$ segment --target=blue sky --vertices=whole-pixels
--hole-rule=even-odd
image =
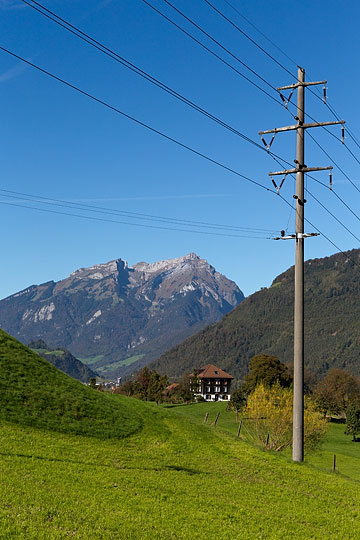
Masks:
[[[277,197],[187,151],[51,79],[0,50],[1,130],[1,189],[108,208],[112,211],[125,211],[202,222],[275,231],[293,227],[294,213]],[[294,246],[292,241],[277,242],[265,239],[272,234],[262,233],[260,238],[241,238],[139,227],[133,223],[172,227],[161,222],[124,219],[120,216],[92,213],[99,218],[133,222],[129,224],[112,223],[38,211],[34,207],[90,216],[86,212],[5,197],[6,191],[0,191],[0,201],[33,207],[28,209],[1,203],[2,239],[1,298],[33,284],[64,278],[75,269],[121,257],[131,264],[141,261],[151,262],[195,252],[236,282],[246,295],[270,284],[275,276],[293,264]],[[0,45],[187,145],[271,188],[268,171],[280,169],[271,157],[160,90],[48,20],[18,0],[0,0]],[[44,5],[144,70],[253,139],[260,141],[257,131],[294,123],[289,113],[170,25],[140,0],[43,0]],[[280,0],[267,2],[230,0],[236,8],[306,70],[307,80],[327,79],[329,102],[359,137],[357,54],[359,47],[359,2],[351,1],[341,4],[332,0],[301,2],[301,26],[298,3]],[[173,0],[174,4],[275,87],[292,83],[293,79],[218,15],[203,0]],[[358,241],[341,227],[310,195],[305,216],[343,250],[358,248]],[[338,141],[319,128],[311,131],[313,135],[359,188],[360,166]],[[326,189],[308,178],[307,188],[358,237],[359,221]],[[222,0],[212,2],[295,75],[296,67]],[[274,96],[278,95],[188,24],[162,0],[148,0]],[[357,214],[360,193],[334,168],[334,188]],[[295,157],[295,132],[278,135],[271,149],[291,162]],[[338,250],[322,236],[306,241],[306,258],[324,257]],[[305,110],[319,121],[335,120],[330,111],[308,92]],[[308,137],[305,162],[309,166],[326,166],[332,163]],[[288,176],[281,194],[293,204],[294,180]],[[348,145],[360,161],[360,149],[347,137]],[[320,181],[328,183],[328,173],[315,173]],[[340,138],[340,127],[330,128]]]

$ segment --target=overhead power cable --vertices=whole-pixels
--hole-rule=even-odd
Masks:
[[[292,77],[296,79],[296,75],[295,75],[290,71],[273,56],[254,40],[220,10],[213,5],[209,0],[204,0],[212,9],[227,21],[239,32],[254,45],[259,49],[275,63],[288,73]]]
[[[175,225],[195,226],[201,228],[207,228],[234,231],[235,232],[248,232],[260,234],[269,233],[267,234],[275,233],[276,230],[263,229],[248,227],[233,226],[203,222],[174,218],[170,218],[162,216],[157,216],[136,212],[131,212],[109,208],[52,198],[4,189],[0,189],[0,196],[39,203],[64,207],[72,209],[124,217],[134,219],[142,220],[163,222]]]
[[[74,35],[125,67],[174,97],[193,108],[195,110],[237,135],[248,142],[265,151],[267,150],[258,143],[245,135],[235,128],[209,112],[172,88],[162,82],[109,48],[64,19],[34,0],[20,0],[25,4],[57,24]]]
[[[191,147],[172,137],[126,113],[91,94],[70,83],[20,56],[1,46],[0,45],[0,50],[14,57],[59,82],[96,102],[117,113],[154,133],[158,134],[165,139],[172,142],[177,145],[210,162],[263,189],[267,191],[275,193],[273,190],[233,169],[230,167]]]
[[[321,202],[307,187],[307,191],[312,198],[330,215],[350,234],[357,240],[360,242],[360,238],[355,235],[339,218],[324,205]],[[343,200],[333,189],[332,192],[350,212],[360,221],[359,217]],[[329,189],[327,185],[320,181],[315,177],[308,174],[308,176],[328,190]],[[295,175],[291,173],[290,175],[295,181]],[[281,164],[276,158],[275,160],[281,165]]]
[[[134,64],[130,62],[92,37],[85,33],[68,21],[67,21],[34,0],[30,0],[32,3],[26,0],[21,0],[27,5],[81,39],[113,59],[117,61],[127,68],[149,81],[168,93],[221,125],[263,151],[267,151],[272,157],[276,157],[289,164],[285,159],[280,157],[266,149],[255,141],[245,135],[199,106],[188,99],[149,74]],[[239,28],[235,27],[242,33],[252,42],[257,46],[259,45]],[[203,0],[207,3],[214,9],[222,15],[208,0]],[[261,50],[267,54],[265,50],[259,46]],[[234,23],[225,17],[232,25]],[[272,59],[276,61],[271,55],[267,55]]]
[[[252,85],[278,104],[281,105],[277,99],[264,89],[246,76],[233,66],[192,35],[162,12],[154,6],[150,4],[147,0],[141,0],[155,12],[175,27],[186,35],[200,46],[205,50],[215,57],[224,64],[226,65],[240,76],[246,80]]]
[[[206,31],[191,19],[175,6],[168,0],[162,0],[192,25],[208,38],[212,41],[218,46],[225,51],[233,58],[252,73],[254,75],[265,84],[274,91],[277,92],[276,88],[272,85],[264,78],[254,70],[250,66],[244,62],[237,56],[228,49]]]
[[[243,35],[273,61],[294,78],[297,79],[296,75],[292,73],[281,63],[262,47],[237,25],[222,12],[217,8],[208,0],[204,0],[210,7],[226,20]],[[244,16],[243,16],[239,10],[232,5],[232,3],[227,0],[223,0],[229,6],[252,26],[264,37],[294,64],[299,65],[291,58],[269,38]],[[340,140],[340,139],[324,126],[323,129],[342,143],[358,164],[360,165],[360,161],[348,146]],[[356,145],[360,150],[360,143],[349,127],[345,125],[345,130]],[[338,121],[340,121],[341,117],[326,99],[325,104],[326,106]],[[315,90],[309,86],[308,89],[315,97],[321,101],[323,101],[323,96],[317,88]],[[316,122],[317,121],[307,113],[309,118]]]
[[[247,238],[263,240],[266,239],[272,239],[264,237],[226,233],[202,231],[161,226],[140,224],[138,223],[132,223],[93,216],[89,216],[67,212],[31,206],[0,200],[0,204],[23,208],[54,214],[75,217],[88,220],[93,220],[103,222],[134,226],[137,227],[164,230],[178,232],[197,233],[197,234],[217,236],[239,238]]]
[[[4,47],[0,46],[0,50],[12,56],[63,84],[98,103],[131,120],[145,128],[182,147],[233,174],[271,193],[276,195],[277,192],[227,166],[212,158],[173,138],[122,111],[87,92],[57,76],[16,54]],[[3,204],[34,209],[33,207],[28,207],[14,203],[4,201],[0,201]],[[336,249],[342,251],[339,247],[317,228],[315,227]],[[70,214],[62,212],[46,209],[38,209],[44,212],[56,213],[66,215]],[[165,227],[137,224],[137,226],[156,228],[163,228]],[[94,219],[100,221],[116,221],[114,220],[106,220],[103,218],[97,218],[93,216],[90,219]],[[203,234],[215,234],[224,236],[228,236],[221,233],[207,233],[204,231],[197,231]],[[77,217],[89,220],[88,216],[74,215]],[[291,206],[286,199],[280,195],[281,199]],[[313,225],[307,220],[311,226]]]
[[[355,265],[360,267],[360,264],[356,261],[350,257],[336,244],[324,233],[308,219],[309,218],[304,217],[304,221],[307,223],[329,242],[336,249],[344,255],[344,257]],[[280,198],[292,209],[292,205],[280,194],[279,193]],[[296,209],[295,211],[297,213],[298,213]]]

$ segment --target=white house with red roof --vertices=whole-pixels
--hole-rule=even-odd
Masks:
[[[207,401],[226,401],[230,400],[231,392],[231,382],[235,378],[223,370],[211,364],[208,364],[196,372],[190,375],[192,383],[194,385],[194,378],[198,379],[198,388],[194,389],[196,395],[200,395]]]

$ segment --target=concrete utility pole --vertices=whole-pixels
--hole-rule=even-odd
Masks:
[[[306,86],[321,84],[325,85],[327,81],[313,82],[305,82],[305,70],[299,67],[298,74],[298,83],[277,88],[286,107],[291,98],[292,92],[297,88],[297,124],[265,131],[260,131],[259,135],[273,134],[273,138],[269,146],[263,139],[268,151],[277,132],[297,130],[297,137],[296,168],[282,171],[269,173],[270,177],[281,175],[285,176],[278,188],[273,178],[272,181],[278,193],[278,195],[287,175],[296,173],[296,204],[295,235],[284,236],[275,239],[295,239],[295,285],[294,308],[294,391],[293,414],[293,461],[302,462],[304,458],[304,238],[318,235],[314,233],[304,234],[304,206],[306,202],[304,195],[304,174],[311,171],[326,170],[332,171],[332,167],[306,167],[305,162],[305,130],[309,128],[346,123],[344,121],[305,123],[305,90]],[[291,90],[290,98],[286,100],[280,91]]]

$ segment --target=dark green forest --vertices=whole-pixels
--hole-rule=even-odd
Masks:
[[[217,365],[241,380],[247,373],[249,361],[256,354],[264,353],[278,356],[282,362],[291,364],[293,353],[293,293],[294,267],[277,276],[269,288],[265,288],[253,294],[216,324],[209,326],[166,353],[149,366],[154,369],[171,377],[179,377],[185,372],[209,363]],[[344,368],[356,375],[360,375],[360,338],[359,333],[360,311],[360,250],[353,250],[345,253],[339,253],[327,258],[310,260],[305,263],[305,367],[313,372],[318,379],[333,367]]]

